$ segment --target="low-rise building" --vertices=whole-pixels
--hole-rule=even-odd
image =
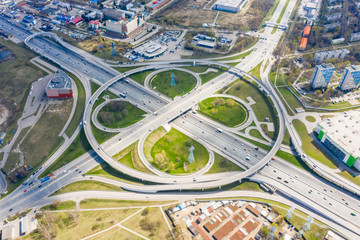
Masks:
[[[128,18],[132,18],[135,14],[136,13],[124,10],[108,8],[104,8],[102,11],[103,15],[103,17],[110,20],[119,21],[127,17]]]
[[[337,13],[331,14],[326,16],[326,20],[330,22],[339,20],[340,18],[341,20],[342,14],[343,13],[339,12]]]
[[[350,41],[350,42],[359,41],[360,39],[360,32],[355,33],[351,34]]]
[[[239,12],[242,6],[243,6],[246,1],[244,0],[217,0],[214,5],[213,8],[215,10],[230,12],[235,13]]]
[[[74,25],[78,25],[82,23],[83,19],[80,17],[76,17],[69,22]]]
[[[318,52],[314,54],[314,62],[317,63],[321,63],[325,60],[334,58],[338,58],[342,59],[346,57],[350,52],[348,49],[341,49],[339,50],[334,50],[330,51]]]
[[[55,74],[46,87],[45,91],[47,96],[50,98],[71,98],[73,97],[72,86],[71,78],[64,72],[60,70],[57,70]]]
[[[332,44],[336,45],[334,44],[340,44],[344,42],[345,42],[345,38],[335,38],[337,39],[332,39]]]
[[[168,2],[168,0],[157,0],[149,2],[146,6],[152,11],[153,11],[159,8]]]
[[[99,20],[93,20],[89,21],[89,28],[92,28],[90,29],[95,30],[99,29],[100,25],[100,24]]]

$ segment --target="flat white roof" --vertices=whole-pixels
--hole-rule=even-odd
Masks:
[[[328,119],[331,121],[326,120],[319,123],[319,124],[323,129],[324,133],[330,137],[334,141],[346,151],[356,158],[360,156],[360,111],[354,110],[346,112],[334,117]]]
[[[217,0],[215,4],[218,5],[230,7],[237,7],[244,1],[242,0]]]

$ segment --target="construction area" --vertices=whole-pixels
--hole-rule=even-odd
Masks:
[[[237,12],[238,7],[230,8],[226,11],[217,9],[214,9],[215,1],[203,0],[199,0],[195,1],[191,0],[176,0],[154,15],[154,20],[157,23],[169,25],[177,25],[187,27],[215,27],[230,30],[242,30],[257,29],[261,24],[264,17],[273,4],[273,2],[267,0],[263,1],[259,0],[253,0],[241,4],[241,10]]]

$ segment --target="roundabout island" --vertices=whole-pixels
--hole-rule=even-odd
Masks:
[[[145,155],[150,163],[159,170],[169,174],[182,175],[194,173],[204,168],[209,160],[209,154],[206,148],[198,142],[177,130],[173,128],[167,132],[162,127],[149,135],[144,144]]]

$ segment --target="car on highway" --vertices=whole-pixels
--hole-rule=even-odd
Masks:
[[[25,189],[24,192],[27,192],[27,189]]]
[[[13,208],[11,208],[10,207],[9,212],[13,211]]]

